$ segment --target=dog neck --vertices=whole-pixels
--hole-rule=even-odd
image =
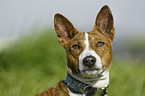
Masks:
[[[108,89],[109,81],[109,71],[106,71],[101,74],[103,76],[99,77],[90,79],[90,78],[88,79],[84,78],[80,78],[80,76],[76,75],[72,75],[68,70],[66,80],[64,82],[68,87],[69,91],[74,92],[72,93],[83,94],[91,94],[89,93],[94,94],[96,91],[98,95],[99,94],[105,94],[100,96],[104,96],[107,92],[106,88],[107,89]]]
[[[79,75],[77,74],[71,74],[68,69],[67,72],[69,74],[75,79],[84,83],[92,86],[98,88],[103,88],[108,86],[109,84],[109,70],[105,71],[104,71],[96,76],[91,78],[87,78]]]

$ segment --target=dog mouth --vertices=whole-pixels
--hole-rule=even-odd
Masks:
[[[94,76],[98,75],[102,73],[102,70],[99,68],[88,68],[84,69],[81,71],[83,75],[87,75],[92,77],[93,76]]]
[[[82,72],[93,71],[98,71],[99,73],[100,69],[101,68],[86,68],[88,69],[83,69]]]
[[[103,71],[99,68],[89,68],[81,70],[81,73],[83,77],[90,78],[100,78]]]

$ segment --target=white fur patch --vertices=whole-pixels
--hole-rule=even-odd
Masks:
[[[102,73],[102,66],[101,59],[97,53],[93,50],[89,48],[89,42],[88,33],[85,32],[85,37],[84,44],[85,42],[85,47],[82,53],[80,54],[79,59],[79,69],[81,73],[81,74],[91,76],[92,75],[96,75],[100,73],[101,71]],[[83,64],[83,60],[86,56],[90,56],[90,55],[95,57],[96,58],[96,62],[94,66],[92,67],[95,69],[95,68],[98,69],[100,70],[88,70],[90,69],[86,66],[84,65]]]
[[[82,94],[77,94],[72,92],[68,89],[69,93],[69,96],[86,96]]]
[[[108,86],[109,84],[109,70],[106,71],[105,71],[101,74],[102,76],[103,77],[99,78],[99,80],[92,86],[98,88],[103,88]]]

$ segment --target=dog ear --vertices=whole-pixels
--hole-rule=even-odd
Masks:
[[[106,5],[104,6],[103,6],[97,16],[95,23],[94,30],[97,30],[104,35],[111,39],[111,41],[113,41],[115,32],[114,26],[113,22],[114,24],[113,19],[113,17],[109,7]]]
[[[60,42],[63,47],[65,47],[65,46],[68,41],[69,40],[75,36],[78,32],[76,29],[68,19],[62,15],[58,13],[56,14],[55,15],[54,20],[54,24],[55,30],[57,34],[58,41]]]

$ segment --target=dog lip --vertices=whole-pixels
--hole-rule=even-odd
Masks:
[[[91,68],[87,69],[83,69],[82,71],[84,72],[87,71],[96,71],[94,70],[99,71],[101,69],[98,68]]]

